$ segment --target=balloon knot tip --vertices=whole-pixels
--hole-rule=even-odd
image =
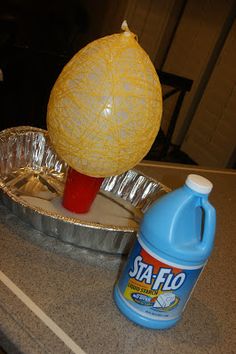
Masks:
[[[125,19],[122,23],[121,28],[124,32],[125,30],[125,34],[126,32],[130,33],[130,31],[126,20]]]

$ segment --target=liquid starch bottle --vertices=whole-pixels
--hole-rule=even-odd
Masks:
[[[208,200],[208,196],[212,189],[212,183],[205,178],[198,175],[191,174],[187,177],[185,185],[161,198],[146,212],[142,221],[136,242],[131,252],[126,265],[120,278],[115,287],[114,294],[115,301],[118,307],[125,316],[137,324],[154,329],[165,329],[173,326],[180,320],[182,313],[203,268],[213,248],[216,219],[215,210]]]

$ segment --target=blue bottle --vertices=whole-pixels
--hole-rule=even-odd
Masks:
[[[130,254],[123,272],[114,289],[114,298],[118,307],[124,315],[132,321],[147,328],[158,329],[164,329],[174,326],[180,319],[184,309],[198,278],[212,251],[214,240],[216,217],[215,210],[208,200],[208,196],[212,189],[212,183],[205,178],[198,175],[191,174],[187,177],[185,185],[161,198],[146,212],[142,221],[136,242]]]

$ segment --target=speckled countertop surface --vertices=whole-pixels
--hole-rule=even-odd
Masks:
[[[121,315],[114,303],[112,297],[113,287],[123,261],[120,257],[96,253],[66,245],[35,230],[22,222],[0,204],[0,270],[9,278],[75,342],[87,353],[156,353],[160,354],[211,353],[235,353],[236,344],[235,301],[235,290],[236,258],[235,245],[236,223],[235,213],[236,209],[236,173],[228,171],[199,170],[195,167],[170,165],[171,164],[153,164],[148,162],[138,168],[171,188],[182,185],[188,173],[198,173],[210,179],[215,185],[210,199],[217,211],[217,231],[214,251],[187,307],[182,320],[176,327],[166,331],[147,330],[133,324]],[[29,354],[48,353],[71,353],[70,349],[0,281],[0,345],[9,353],[25,353]]]

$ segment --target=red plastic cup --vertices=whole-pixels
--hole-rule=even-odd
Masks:
[[[70,211],[77,213],[84,213],[88,212],[99,190],[104,178],[100,178],[88,176],[80,173],[71,168],[69,168],[66,182],[64,191],[63,202],[63,206]]]

